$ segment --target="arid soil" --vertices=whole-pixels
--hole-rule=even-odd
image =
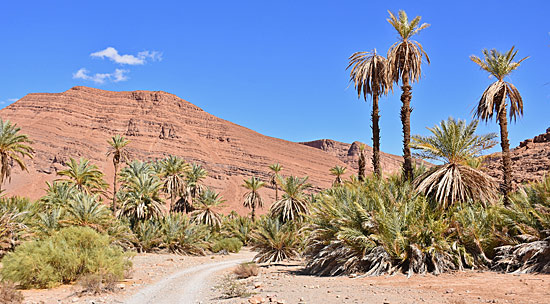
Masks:
[[[262,298],[267,303],[271,302],[290,303],[385,303],[398,304],[421,303],[447,303],[451,304],[468,303],[549,303],[550,295],[550,275],[519,275],[469,271],[435,276],[431,275],[406,277],[402,275],[375,277],[320,277],[300,275],[300,263],[286,263],[281,265],[263,268],[258,277],[247,279],[249,283],[249,290],[255,293],[252,299],[220,299],[218,294],[213,289],[204,303],[249,303]]]
[[[319,277],[300,274],[301,264],[298,262],[289,262],[278,265],[260,268],[260,275],[242,281],[253,295],[245,298],[222,299],[220,291],[213,287],[220,283],[224,275],[231,272],[232,268],[206,273],[200,286],[196,286],[197,303],[250,303],[251,297],[273,303],[344,303],[390,303],[394,304],[417,303],[447,303],[451,304],[468,303],[547,303],[550,296],[550,275],[523,275],[469,271],[435,276],[431,275],[407,277],[402,275],[375,277]],[[210,264],[214,265],[226,262],[251,258],[255,253],[243,249],[239,254],[198,257],[181,256],[170,254],[140,254],[134,257],[134,269],[129,278],[118,285],[123,288],[114,293],[106,293],[99,295],[80,295],[81,286],[75,285],[67,285],[48,290],[24,290],[25,303],[125,303],[137,297],[135,295],[143,291],[154,289],[165,291],[168,296],[174,293],[174,303],[179,303],[176,299],[183,296],[183,291],[178,293],[178,288],[187,289],[185,280],[198,281],[197,276],[192,274],[181,276],[174,275],[192,268],[208,269]]]
[[[83,304],[98,303],[124,303],[131,298],[135,294],[151,285],[158,283],[171,275],[183,270],[202,265],[242,259],[250,260],[255,254],[245,249],[237,254],[225,255],[193,256],[184,256],[172,254],[139,254],[133,257],[133,269],[129,275],[129,278],[117,284],[116,292],[109,292],[98,295],[81,294],[82,287],[77,284],[73,285],[64,285],[48,290],[24,290],[23,292],[25,299],[24,303],[30,304],[46,303],[79,303]]]
[[[170,154],[182,157],[187,161],[200,163],[210,172],[205,184],[221,192],[226,201],[224,212],[234,210],[242,214],[248,212],[241,206],[244,190],[241,186],[243,179],[254,175],[265,181],[269,178],[269,165],[278,161],[283,167],[282,175],[310,176],[309,182],[317,189],[329,187],[333,181],[328,169],[336,165],[346,166],[345,162],[334,153],[302,144],[266,136],[212,115],[192,104],[174,95],[159,91],[114,92],[84,87],[75,87],[61,93],[37,93],[29,94],[13,104],[0,111],[0,118],[14,122],[34,141],[35,158],[27,161],[29,172],[14,171],[11,182],[6,185],[7,195],[22,195],[36,199],[44,194],[45,182],[57,179],[56,172],[62,169],[70,157],[76,158],[83,157],[88,158],[106,173],[106,181],[111,183],[113,176],[113,163],[106,155],[108,148],[107,140],[116,134],[125,135],[131,142],[128,147],[133,159],[145,160],[165,157]],[[383,153],[381,157],[382,167],[386,173],[398,170],[402,157]],[[274,198],[274,191],[269,184],[260,192],[268,203]],[[346,178],[356,171],[349,168]],[[372,172],[371,165],[367,162],[367,172]],[[268,205],[260,213],[266,212]],[[334,142],[338,145],[350,145]]]

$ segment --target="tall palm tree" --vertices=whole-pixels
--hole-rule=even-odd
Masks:
[[[177,202],[175,206],[175,211],[185,212],[188,213],[193,210],[195,203],[201,194],[206,190],[206,186],[203,184],[203,180],[207,177],[208,173],[200,164],[192,163],[190,169],[186,171],[185,178],[185,187],[182,199]]]
[[[279,182],[284,193],[281,199],[275,202],[271,207],[271,213],[273,217],[279,218],[284,222],[295,220],[301,220],[306,213],[307,215],[309,211],[308,204],[308,198],[303,191],[311,185],[307,184],[308,177],[302,178],[291,176],[283,180],[279,177]]]
[[[174,208],[175,202],[177,196],[181,196],[185,187],[185,173],[189,170],[189,166],[183,159],[176,156],[171,155],[160,162],[161,169],[160,170],[161,178],[164,183],[164,189],[170,196],[170,208],[171,212]]]
[[[117,185],[118,169],[121,162],[127,163],[130,156],[128,151],[125,147],[131,142],[122,136],[117,134],[107,141],[110,147],[105,156],[112,156],[112,161],[114,166],[113,187],[113,191],[112,206],[113,212],[116,212],[116,203]]]
[[[380,148],[379,109],[378,103],[379,97],[383,94],[387,94],[391,87],[391,83],[387,77],[388,71],[388,61],[382,56],[378,55],[375,48],[372,52],[356,52],[349,58],[350,62],[347,69],[352,68],[350,74],[350,82],[353,81],[359,98],[363,95],[365,102],[367,98],[367,95],[371,95],[373,102],[372,112],[371,113],[373,141],[373,156],[372,161],[375,175],[381,176],[380,159]]]
[[[411,147],[420,151],[418,155],[425,159],[443,162],[443,164],[435,166],[415,179],[413,183],[417,190],[435,198],[440,203],[439,208],[445,208],[457,202],[465,202],[469,200],[479,200],[483,203],[494,201],[497,196],[495,191],[496,183],[494,179],[485,173],[469,166],[470,160],[479,157],[482,152],[493,147],[497,142],[493,139],[498,136],[494,133],[482,135],[475,134],[479,122],[475,120],[468,124],[464,121],[450,118],[431,128],[427,129],[433,134],[429,136],[413,135]]]
[[[26,164],[24,163],[23,158],[27,157],[32,158],[34,150],[29,144],[33,144],[26,134],[19,134],[20,128],[15,124],[11,124],[10,120],[3,121],[0,117],[0,163],[1,167],[0,172],[0,193],[2,190],[1,188],[5,180],[11,180],[11,174],[12,162],[17,163],[21,170],[27,170]]]
[[[410,114],[412,111],[410,104],[412,94],[411,92],[412,88],[410,83],[418,81],[421,76],[421,67],[422,59],[426,58],[427,62],[430,63],[429,57],[423,49],[422,45],[416,41],[409,39],[430,25],[426,23],[420,24],[421,18],[419,15],[409,22],[407,15],[402,9],[398,14],[399,19],[390,11],[388,11],[390,16],[387,20],[395,29],[399,33],[400,40],[392,45],[388,51],[387,57],[388,61],[388,77],[390,82],[397,84],[400,80],[402,84],[402,91],[401,100],[402,104],[401,113],[401,117],[403,132],[403,152],[404,162],[403,169],[404,177],[408,180],[413,180],[413,170],[411,153],[410,148]]]
[[[243,206],[246,208],[251,208],[251,218],[253,222],[255,219],[255,211],[256,207],[263,207],[263,201],[258,191],[261,188],[266,184],[255,177],[252,177],[248,180],[244,180],[244,184],[242,186],[250,192],[245,193],[243,198],[244,198]]]
[[[333,186],[337,186],[341,184],[342,182],[341,176],[344,174],[345,174],[347,168],[345,167],[340,166],[336,165],[330,169],[330,174],[335,176],[336,177],[334,182],[333,185]]]
[[[270,176],[270,181],[271,185],[275,188],[275,201],[278,201],[278,186],[277,182],[280,177],[279,172],[281,172],[283,168],[279,163],[275,163],[271,165],[270,164],[269,168],[272,172]]]
[[[218,193],[208,188],[202,192],[198,199],[198,204],[196,204],[196,210],[191,213],[191,215],[196,222],[202,224],[209,226],[218,230],[221,226],[222,220],[221,216],[215,209],[225,202],[225,201]]]
[[[512,190],[511,180],[512,176],[511,165],[511,160],[509,152],[508,130],[507,119],[507,98],[510,103],[509,117],[515,121],[517,117],[523,115],[523,103],[521,95],[515,86],[509,82],[504,81],[504,78],[520,66],[521,62],[529,57],[526,57],[518,61],[514,61],[517,51],[512,47],[509,51],[502,53],[494,49],[490,51],[485,49],[482,51],[484,58],[482,59],[474,55],[470,56],[470,59],[497,79],[484,91],[476,108],[474,116],[486,121],[490,120],[496,113],[496,120],[499,122],[500,128],[502,155],[503,173],[503,183],[500,189],[504,195],[504,200],[505,204],[509,204],[508,193]]]
[[[68,169],[57,172],[57,175],[66,177],[69,179],[57,179],[61,181],[65,181],[74,186],[79,190],[89,194],[93,194],[102,192],[109,186],[103,179],[104,175],[98,168],[96,165],[90,164],[89,160],[82,158],[80,158],[78,162],[74,159],[70,157],[70,162],[66,165]]]

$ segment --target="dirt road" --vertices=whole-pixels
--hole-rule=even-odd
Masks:
[[[179,271],[157,282],[142,289],[133,295],[124,302],[126,304],[147,304],[151,303],[160,304],[167,303],[190,304],[194,304],[203,300],[204,295],[208,293],[212,286],[213,278],[219,272],[223,270],[251,260],[254,254],[249,252],[246,256],[238,255],[231,259],[226,261],[203,264]]]

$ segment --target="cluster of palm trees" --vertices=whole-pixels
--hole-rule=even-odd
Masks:
[[[351,68],[350,81],[354,83],[358,96],[367,99],[367,95],[371,95],[373,102],[372,115],[373,163],[374,171],[377,176],[381,174],[379,154],[380,141],[379,126],[379,111],[378,107],[379,97],[393,91],[393,84],[401,84],[402,91],[401,98],[402,106],[400,115],[403,129],[403,155],[404,159],[403,172],[405,179],[412,181],[414,176],[411,153],[410,114],[412,110],[410,104],[412,93],[411,83],[417,82],[421,78],[423,58],[429,63],[429,58],[421,44],[411,38],[431,25],[426,23],[420,24],[422,17],[418,16],[409,21],[407,14],[402,10],[396,15],[389,11],[389,17],[388,21],[398,33],[400,39],[390,47],[385,58],[374,50],[370,52],[356,52],[349,59],[348,69]],[[514,62],[517,51],[512,47],[509,51],[502,53],[496,50],[483,50],[483,59],[472,55],[470,59],[497,79],[483,93],[475,110],[475,116],[487,121],[495,115],[500,127],[504,180],[500,188],[506,203],[508,202],[508,194],[511,190],[511,163],[509,151],[507,124],[507,116],[508,106],[510,119],[514,120],[523,113],[523,104],[521,96],[515,86],[503,79],[516,69],[527,57]]]

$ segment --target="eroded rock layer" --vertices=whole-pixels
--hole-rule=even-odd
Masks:
[[[43,195],[46,181],[57,179],[56,174],[70,158],[87,157],[106,174],[106,180],[111,183],[113,175],[112,161],[105,155],[108,149],[107,139],[116,134],[122,134],[131,141],[128,148],[133,158],[142,160],[160,158],[171,154],[183,157],[186,161],[201,163],[210,173],[205,183],[221,192],[226,200],[225,210],[236,210],[241,213],[246,212],[241,206],[244,190],[241,186],[243,179],[256,176],[267,182],[269,174],[268,165],[278,162],[284,167],[283,175],[309,176],[312,184],[318,189],[330,186],[333,178],[329,173],[329,168],[335,165],[353,167],[353,155],[343,158],[330,151],[266,136],[209,114],[198,107],[172,94],[156,91],[113,92],[85,87],[75,87],[63,93],[33,93],[0,111],[0,117],[16,123],[34,142],[33,146],[36,151],[34,159],[28,160],[29,172],[14,171],[11,183],[5,185],[8,195],[17,194],[37,198]],[[383,169],[387,172],[394,171],[399,168],[400,156],[383,154]],[[264,211],[271,205],[274,194],[273,188],[262,189],[266,200]],[[350,153],[351,149],[343,147],[342,153]],[[339,146],[351,145],[330,141]],[[350,170],[346,177],[355,172]]]

